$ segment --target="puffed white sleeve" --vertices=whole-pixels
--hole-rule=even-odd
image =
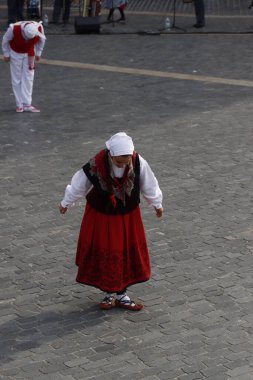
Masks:
[[[10,46],[9,44],[12,39],[13,39],[13,25],[11,24],[8,28],[6,32],[3,37],[2,42],[2,50],[5,57],[9,57],[10,55]]]
[[[71,183],[66,186],[64,197],[61,202],[62,207],[68,207],[74,204],[74,202],[81,198],[85,197],[92,187],[93,186],[85,174],[82,168],[80,170],[76,172],[72,178]]]
[[[40,38],[38,43],[35,46],[36,57],[37,56],[39,56],[39,58],[42,54],[43,48],[44,50],[45,40],[47,38]],[[40,23],[41,33],[44,37],[45,36],[44,31],[43,25],[41,24]]]
[[[162,198],[163,200],[162,192],[160,188],[157,180],[152,170],[146,160],[144,159],[139,155],[140,163],[140,190],[144,198],[147,202],[149,204],[153,206],[158,209],[162,207]]]

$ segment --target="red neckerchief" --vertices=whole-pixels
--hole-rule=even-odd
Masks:
[[[132,169],[127,164],[122,178],[116,178],[113,171],[112,164],[111,160],[109,156],[109,151],[105,149],[101,151],[94,157],[90,161],[90,174],[96,176],[99,182],[101,189],[110,193],[111,193],[111,199],[113,204],[116,205],[115,196],[122,201],[125,206],[125,195],[130,196],[134,185],[134,180],[135,176],[134,169],[136,157],[136,152],[133,152],[132,159]]]

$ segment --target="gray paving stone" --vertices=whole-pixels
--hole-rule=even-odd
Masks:
[[[217,365],[209,368],[203,369],[200,370],[200,373],[206,377],[216,377],[223,376],[224,373],[224,379],[227,375],[226,374],[226,368],[221,365]]]
[[[19,368],[7,368],[9,369],[4,369],[1,371],[4,378],[5,377],[10,377],[8,378],[12,377],[12,378],[16,376],[18,376],[21,371],[21,369]],[[2,379],[2,376],[1,377]]]
[[[181,369],[173,369],[175,370],[167,371],[163,371],[158,375],[159,379],[163,380],[170,379],[168,380],[172,379],[176,379],[180,378],[181,375],[182,377],[182,373],[183,373]]]
[[[187,374],[179,375],[176,379],[176,377],[173,379],[184,380],[198,380],[203,379],[203,375],[199,373],[194,373],[196,374]]]
[[[237,369],[230,370],[228,371],[228,375],[232,377],[237,377],[235,376],[239,377],[245,374],[249,374],[250,372],[252,375],[252,369],[253,367],[249,365],[244,365],[242,366],[235,368]]]
[[[243,380],[248,380],[252,379],[252,370],[250,373],[246,374],[240,375],[240,379]],[[232,378],[233,380],[233,377]]]

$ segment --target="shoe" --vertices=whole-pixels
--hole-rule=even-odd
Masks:
[[[113,296],[106,296],[99,305],[100,309],[104,310],[108,310],[114,307],[115,307],[115,300]]]
[[[24,106],[24,110],[23,108],[24,112],[41,113],[40,112],[40,110],[35,107],[31,105],[29,106]]]
[[[125,23],[126,21],[126,19],[122,17],[118,19],[117,22],[121,22]]]
[[[129,297],[128,297],[124,295],[122,298],[118,299],[115,300],[115,306],[121,308],[128,309],[126,310],[138,311],[142,310],[143,306],[143,304],[139,304],[134,302],[135,301],[130,300]],[[124,299],[125,298],[127,299]]]
[[[16,110],[17,113],[23,113],[24,111],[23,107],[17,107]]]
[[[197,23],[192,26],[195,28],[202,28],[206,25],[203,23]]]

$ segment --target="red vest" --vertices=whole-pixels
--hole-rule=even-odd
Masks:
[[[10,45],[11,49],[18,53],[28,53],[29,56],[35,56],[35,52],[34,47],[40,40],[40,36],[35,36],[34,38],[26,40],[24,38],[21,31],[21,26],[20,24],[18,25],[14,25],[13,32],[13,39],[10,41]],[[38,29],[41,33],[42,31],[40,25]]]

